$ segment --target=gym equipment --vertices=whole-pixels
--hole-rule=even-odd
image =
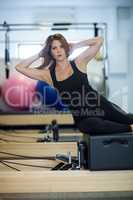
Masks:
[[[42,129],[39,133],[45,134],[44,135],[44,137],[42,138],[40,138],[36,141],[39,142],[51,142],[52,140],[51,139],[53,138],[50,137],[51,129],[51,125],[49,124],[45,126],[45,129]]]
[[[133,150],[133,134],[129,133],[108,134],[106,135],[85,135],[84,139],[84,143],[83,143],[85,151],[84,152],[82,156],[84,158],[81,160],[85,160],[84,163],[83,167],[92,170],[126,170],[133,169],[133,158],[132,154]]]
[[[94,37],[95,37],[99,36],[100,28],[99,30],[98,23],[94,23]],[[103,54],[102,56],[103,52],[101,52],[101,48],[97,53],[95,57],[96,60],[98,61],[103,60]]]
[[[0,85],[0,99],[2,94],[2,89]]]
[[[3,84],[2,89],[2,93],[4,100],[8,106],[9,106],[16,109],[21,110],[29,109],[32,104],[34,100],[35,86],[35,81],[32,80],[22,75],[13,74],[8,80],[6,80]]]
[[[51,129],[53,133],[53,141],[58,142],[59,140],[59,127],[56,119],[54,119],[53,121],[52,119],[51,125]]]
[[[68,110],[67,106],[66,106],[62,103],[61,98],[60,98],[58,93],[56,89],[55,89],[45,82],[43,81],[38,81],[36,87],[36,91],[39,99],[42,103],[43,104],[50,107],[54,107],[58,110]]]
[[[3,128],[5,127],[9,128],[11,126],[15,127],[16,126],[25,126],[26,127],[30,126],[34,127],[34,125],[40,126],[40,125],[44,127],[44,125],[50,124],[53,119],[56,119],[59,125],[69,125],[74,126],[74,121],[72,116],[69,112],[69,114],[64,113],[66,114],[58,113],[53,114],[48,113],[50,114],[27,114],[29,115],[21,113],[21,114],[22,115],[14,113],[16,114],[6,114],[0,115],[0,124],[1,122],[0,128],[3,124]]]
[[[45,129],[41,130],[40,133],[45,133],[46,137],[45,135],[41,142],[42,142],[49,141],[47,142],[51,141],[51,139],[49,135],[51,132],[52,134],[52,138],[54,142],[58,142],[59,140],[59,127],[56,119],[54,119],[50,122],[52,123],[47,125],[46,124]],[[39,140],[38,142],[40,142]]]
[[[5,67],[6,78],[9,78],[9,74],[10,60],[10,53],[9,52],[10,48],[9,44],[10,45],[9,31],[10,31],[9,25],[5,22],[7,21],[4,21],[3,26],[6,30],[5,35],[5,63],[6,69]]]
[[[62,161],[50,170],[70,170],[68,169],[75,170],[79,170],[80,168],[79,160],[76,158],[77,159],[73,158],[72,157],[70,150],[69,152],[68,150],[67,155],[60,154],[56,154],[55,159],[60,161]]]
[[[37,94],[39,99],[40,97],[41,102],[45,105],[51,106],[55,106],[57,103],[58,96],[57,91],[48,84],[46,82],[42,81],[38,81],[36,87]]]
[[[44,138],[50,140],[50,142],[53,142],[53,136],[52,132],[46,133],[43,132],[45,131],[40,131],[40,129],[34,130],[34,129],[16,130],[18,129],[6,130],[1,130],[1,127],[0,130],[0,143],[7,143],[8,141],[8,145],[10,143],[17,143],[15,142],[22,143],[35,143],[41,141],[39,142],[44,142]],[[65,130],[61,128],[60,131],[60,138],[59,142],[75,142],[80,140],[81,138],[82,140],[82,133],[80,132],[75,132],[73,131],[69,132],[69,130],[66,134],[66,130]],[[41,133],[43,134],[40,134]]]
[[[110,96],[109,95],[109,88],[107,82],[107,74],[106,70],[107,66],[105,65],[104,50],[105,47],[103,46],[97,53],[95,57],[95,59],[91,60],[87,65],[87,75],[89,82],[94,89],[98,91],[98,92],[106,97]],[[100,35],[100,33],[101,29],[98,27],[98,23],[94,23],[94,37],[96,37]]]
[[[0,146],[0,158],[7,159],[12,159],[16,158],[16,154],[17,155],[23,155],[23,157],[21,156],[17,156],[19,158],[27,157],[28,158],[30,156],[37,159],[38,158],[42,159],[45,157],[54,157],[55,159],[55,155],[59,152],[61,152],[64,154],[69,151],[71,152],[72,156],[76,156],[77,149],[76,142],[69,142],[55,143],[57,144],[50,142],[52,143],[44,143],[46,144],[40,143],[30,143],[32,144],[26,143],[11,143],[5,144],[7,143],[1,143]],[[8,153],[3,153],[6,152]]]
[[[133,169],[133,158],[132,154],[133,150],[133,134],[129,133],[118,133],[120,134],[97,135],[85,135],[86,139],[77,143],[77,147],[78,151],[77,155],[77,159],[71,159],[67,156],[65,156],[61,154],[57,154],[56,158],[66,163],[67,165],[67,169],[78,169],[82,168],[92,170],[128,170]],[[58,170],[63,170],[61,165],[61,169],[59,167]],[[71,162],[68,161],[71,160]]]
[[[100,94],[104,93],[105,89],[104,91],[104,81],[103,68],[103,64],[100,60],[100,62],[95,61],[97,60],[94,60],[90,61],[87,65],[87,74],[88,80],[91,86],[100,93],[102,93]]]
[[[61,162],[61,163],[56,165],[56,166],[51,169],[54,170],[69,170],[67,169],[76,170],[80,170],[82,168],[87,169],[88,167],[87,152],[88,154],[87,150],[87,146],[85,142],[86,141],[78,141],[77,144],[77,157],[73,157],[71,156],[71,152],[69,151],[68,150],[67,155],[60,154],[56,154],[55,158],[57,159],[55,160],[60,160]],[[64,165],[60,164],[63,162],[64,162]]]
[[[61,163],[56,165],[56,166],[51,169],[54,170],[66,170],[70,169],[73,170],[88,169],[88,156],[87,158],[88,152],[87,152],[88,150],[87,145],[85,141],[78,141],[77,144],[77,157],[72,157],[71,155],[71,151],[67,152],[67,155],[60,154],[56,154],[55,158],[57,159],[55,160],[60,160],[61,162]],[[64,165],[60,164],[63,162],[64,162]]]
[[[131,200],[133,197],[132,185],[133,185],[133,171],[126,171],[124,174],[123,171],[105,172],[95,173],[89,172],[85,170],[79,171],[54,171],[48,171],[42,170],[19,172],[6,170],[8,171],[4,173],[1,169],[0,176],[0,195],[3,200],[10,199],[18,200],[23,199],[27,199],[27,195],[29,199],[47,200],[50,199],[66,199],[70,200],[78,199],[82,200],[83,199],[100,199],[104,200],[113,199],[126,199]],[[45,161],[42,165],[46,165]]]
[[[133,169],[133,158],[132,154],[133,150],[133,134],[129,133],[120,133],[122,134],[105,135],[97,136],[99,135],[91,136],[90,136],[88,148],[88,168],[92,170],[114,170],[129,169]]]
[[[71,143],[58,143],[54,144],[50,143],[40,144],[35,143],[29,144],[12,143],[0,144],[0,161],[1,159],[0,168],[0,196],[4,199],[11,198],[17,200],[22,199],[27,199],[27,195],[31,199],[53,199],[54,197],[58,199],[95,199],[101,197],[101,199],[123,198],[129,197],[131,200],[133,196],[132,188],[133,184],[133,170],[123,171],[108,171],[92,172],[88,170],[65,170],[70,166],[70,162],[68,165],[64,166],[64,161],[60,163],[53,159],[56,153],[60,152],[64,153],[69,152],[67,156],[68,157],[72,156],[72,163],[73,161],[73,157],[76,156],[77,147],[75,143],[69,142]],[[56,169],[49,171],[49,167],[53,167],[58,164]],[[59,168],[64,168],[64,170],[57,171]],[[35,165],[31,169],[31,165]],[[15,164],[15,162],[20,164],[21,165]],[[20,172],[17,172],[17,168]]]
[[[102,61],[103,59],[103,57],[100,51],[99,50],[95,57],[96,60],[98,61]]]

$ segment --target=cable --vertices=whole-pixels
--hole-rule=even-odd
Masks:
[[[0,133],[0,135],[12,137],[24,138],[31,139],[32,138],[33,139],[37,139],[37,137],[33,137],[32,135],[32,137],[20,135],[14,135],[16,132],[18,134],[22,134],[20,132],[14,131],[15,133],[10,133],[9,131],[5,131],[5,133]],[[8,133],[7,134],[7,132],[8,132]]]
[[[9,141],[9,140],[1,138],[0,139],[0,140],[8,143]]]
[[[18,171],[22,171],[14,167],[12,167],[4,162],[2,161],[0,161],[2,164],[12,169]]]
[[[22,158],[35,159],[41,159],[39,158],[44,159],[51,160],[55,160],[55,157],[48,157],[44,156],[46,157],[42,157],[28,156],[21,155],[10,153],[0,151],[0,153],[9,155],[16,156]],[[1,158],[0,157],[0,159],[1,159]]]
[[[9,140],[0,138],[0,140],[8,143],[13,142],[22,143],[22,141],[16,140]]]
[[[5,161],[3,162],[14,164],[26,166],[33,167],[44,168],[48,168],[49,169],[50,168],[51,170],[51,167],[44,166],[34,165],[26,164],[20,163],[9,161]],[[1,160],[1,162],[2,162],[2,161]]]

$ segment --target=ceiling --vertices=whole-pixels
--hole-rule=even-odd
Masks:
[[[65,21],[65,20],[69,21],[74,20],[74,16],[76,11],[76,9],[80,9],[82,13],[84,8],[91,7],[101,8],[102,7],[133,7],[133,0],[81,0],[66,0],[68,1],[60,0],[9,0],[0,0],[0,24],[1,24],[5,21],[7,21],[7,23],[40,23],[44,21],[44,20],[48,22],[51,21],[61,21],[59,20]]]

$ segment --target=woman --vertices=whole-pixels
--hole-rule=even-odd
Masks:
[[[113,106],[113,104],[106,99],[91,87],[88,82],[87,75],[81,71],[81,67],[86,66],[89,61],[96,55],[100,48],[103,42],[102,37],[97,37],[83,41],[73,44],[69,44],[64,37],[60,34],[55,34],[48,37],[45,45],[41,52],[36,55],[22,61],[16,66],[16,70],[31,78],[44,81],[53,86],[58,90],[63,102],[68,105],[72,113],[75,123],[80,131],[84,133],[91,134],[109,134],[125,132],[132,132],[133,128],[133,118],[128,114],[121,112]],[[82,47],[85,46],[89,47],[82,53],[73,61],[69,61],[68,58],[70,51],[76,48]],[[41,57],[45,58],[44,59],[44,63],[37,68],[30,68],[30,65]]]

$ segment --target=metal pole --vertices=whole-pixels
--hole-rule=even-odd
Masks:
[[[9,50],[10,46],[9,47],[10,43],[9,34],[10,29],[8,24],[7,24],[5,21],[3,25],[5,28],[5,32],[6,30],[5,35],[5,65],[6,67],[5,68],[6,78],[9,78],[9,72],[10,58]]]

